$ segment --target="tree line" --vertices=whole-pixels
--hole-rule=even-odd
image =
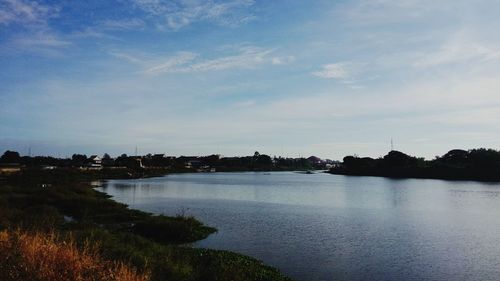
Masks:
[[[411,156],[399,151],[391,151],[386,155],[376,159],[368,157],[348,156],[344,157],[342,165],[331,168],[330,172],[335,174],[354,175],[379,176],[403,178],[430,178],[441,179],[466,180],[500,181],[500,151],[483,148],[466,150],[458,149],[453,149],[441,156],[436,156],[435,159],[429,160],[419,157]]]
[[[305,158],[296,158],[272,157],[255,151],[254,155],[237,157],[224,157],[214,154],[206,156],[190,156],[168,157],[162,154],[149,154],[141,156],[131,156],[124,154],[113,158],[109,154],[105,153],[102,157],[99,157],[99,165],[103,167],[123,167],[140,169],[149,167],[170,168],[175,171],[194,170],[206,167],[212,167],[217,169],[217,171],[258,171],[281,170],[307,170],[321,167]],[[84,154],[74,154],[69,158],[58,158],[50,156],[21,156],[17,151],[6,151],[0,158],[0,163],[15,163],[27,167],[41,167],[45,166],[62,167],[85,167],[90,166],[96,160]]]

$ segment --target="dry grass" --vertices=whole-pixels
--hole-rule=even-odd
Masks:
[[[30,233],[19,231],[1,231],[0,236],[0,280],[9,281],[13,280],[48,281],[64,281],[68,280],[81,281],[144,281],[149,280],[149,274],[140,274],[135,269],[120,262],[105,261],[98,253],[98,249],[87,244],[80,249],[76,245],[71,239],[62,240],[54,234]]]

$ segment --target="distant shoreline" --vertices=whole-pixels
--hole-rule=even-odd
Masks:
[[[427,161],[422,158],[407,155],[398,151],[390,151],[386,156],[376,159],[366,157],[346,156],[341,164],[331,168],[328,173],[341,175],[364,176],[370,176],[396,178],[440,179],[445,180],[468,181],[495,182],[500,182],[500,151],[481,148],[482,149],[462,150],[456,149],[448,152],[442,156]]]

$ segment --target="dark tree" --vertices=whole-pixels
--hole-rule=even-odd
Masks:
[[[273,162],[272,163],[272,158],[270,156],[263,154],[261,154],[257,157],[256,162],[257,166],[261,167],[265,167],[272,166]]]
[[[120,166],[126,166],[128,161],[128,157],[127,154],[123,154],[121,155],[115,159],[115,165]]]
[[[492,149],[479,148],[481,149],[474,149],[469,151],[468,160],[469,160],[469,164],[474,166],[477,167],[485,168],[500,167],[500,152]]]
[[[86,155],[82,154],[73,154],[72,157],[72,166],[79,167],[83,166],[87,163],[88,159]]]
[[[219,165],[220,156],[215,154],[207,156],[206,156],[202,158],[202,160],[204,163],[205,164],[214,167],[218,165]]]
[[[418,159],[401,152],[392,150],[388,153],[383,159],[385,165],[391,167],[402,167],[416,165]]]
[[[18,152],[14,151],[11,151],[7,150],[2,156],[0,159],[0,162],[7,163],[19,163],[21,159],[21,158]]]
[[[457,149],[453,149],[455,150],[451,150],[447,153],[441,157],[438,157],[436,160],[437,162],[441,162],[445,164],[456,166],[465,166],[468,161],[469,156],[468,158],[469,153],[465,150]]]
[[[112,166],[114,165],[114,161],[110,156],[109,154],[105,153],[102,158],[102,165],[105,166]]]

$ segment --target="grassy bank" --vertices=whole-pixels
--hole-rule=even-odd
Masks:
[[[273,268],[263,265],[260,261],[231,252],[192,248],[180,244],[194,241],[205,238],[216,230],[203,224],[192,217],[178,217],[156,216],[136,210],[131,210],[125,205],[111,200],[106,194],[96,191],[90,187],[89,180],[102,179],[102,175],[94,171],[83,172],[78,170],[58,171],[39,171],[31,170],[19,175],[9,177],[0,182],[0,229],[11,231],[17,229],[33,232],[42,237],[54,232],[61,237],[72,236],[78,249],[85,249],[86,245],[92,245],[99,249],[97,254],[104,260],[126,264],[139,272],[148,272],[149,280],[236,280],[289,280]]]
[[[0,280],[7,281],[27,280],[46,281],[63,281],[70,280],[91,281],[95,280],[118,281],[146,281],[150,279],[149,272],[139,272],[134,268],[121,262],[115,262],[103,259],[99,253],[98,248],[89,244],[80,247],[69,237],[64,239],[53,233],[35,233],[5,230],[0,232]]]

